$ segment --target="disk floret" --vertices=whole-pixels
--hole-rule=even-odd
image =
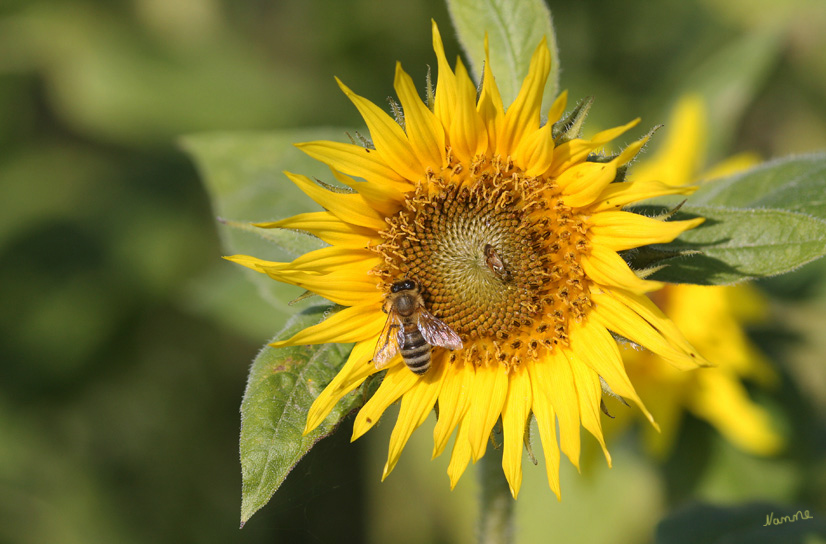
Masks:
[[[383,242],[374,249],[383,256],[384,264],[376,270],[386,287],[402,278],[413,278],[422,285],[424,299],[431,312],[455,330],[466,344],[476,342],[476,350],[487,352],[493,357],[474,357],[474,361],[494,360],[506,364],[518,364],[522,358],[560,343],[567,345],[569,319],[582,320],[590,305],[587,280],[579,261],[588,250],[587,224],[583,216],[564,204],[560,191],[552,179],[527,175],[508,158],[479,156],[468,166],[454,161],[439,173],[432,172],[407,195],[400,211],[387,219],[388,228],[381,232]]]

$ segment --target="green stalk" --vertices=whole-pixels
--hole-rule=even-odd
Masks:
[[[481,489],[478,528],[478,543],[483,544],[510,544],[514,542],[514,511],[515,501],[511,495],[510,490],[502,469],[502,450],[489,447],[486,453],[477,463]]]

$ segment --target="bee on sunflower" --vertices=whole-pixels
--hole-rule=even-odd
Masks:
[[[535,418],[543,448],[550,488],[559,496],[560,449],[578,467],[581,425],[599,441],[610,464],[601,426],[600,406],[604,391],[633,401],[656,426],[627,376],[614,333],[646,347],[680,370],[707,364],[645,294],[662,285],[642,278],[626,264],[619,252],[654,243],[667,243],[703,220],[668,221],[623,211],[625,205],[655,196],[692,193],[693,188],[668,186],[655,180],[625,178],[628,165],[646,143],[647,136],[611,156],[602,153],[606,145],[639,123],[639,119],[584,139],[571,132],[581,119],[576,110],[565,119],[566,93],[556,98],[543,124],[542,95],[552,59],[545,40],[535,49],[527,76],[514,102],[506,109],[487,61],[479,94],[461,60],[449,67],[437,26],[433,22],[433,43],[438,62],[438,77],[433,100],[422,101],[409,75],[396,65],[395,87],[403,114],[395,119],[339,82],[341,88],[363,116],[372,140],[362,145],[324,141],[299,144],[300,150],[330,166],[334,177],[352,192],[334,191],[299,174],[286,175],[324,209],[257,226],[301,230],[331,244],[286,263],[264,261],[247,255],[228,258],[273,278],[308,290],[346,308],[274,346],[328,343],[355,343],[347,361],[310,407],[305,433],[319,425],[339,400],[377,372],[387,369],[380,386],[354,418],[353,440],[368,432],[392,403],[402,400],[382,478],[390,474],[411,434],[437,408],[433,456],[439,456],[455,433],[448,474],[453,488],[468,465],[484,456],[493,427],[501,420],[503,436],[503,469],[514,499],[520,490],[523,440],[529,417]],[[414,344],[426,344],[429,367],[409,365]],[[402,317],[398,305],[401,294],[409,298]]]

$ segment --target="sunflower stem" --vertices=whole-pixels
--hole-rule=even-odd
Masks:
[[[511,495],[508,483],[502,470],[502,449],[488,448],[487,452],[478,462],[479,467],[478,472],[481,488],[478,527],[478,543],[483,544],[511,544],[514,540],[514,500]]]

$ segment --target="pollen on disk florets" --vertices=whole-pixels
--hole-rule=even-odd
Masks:
[[[570,319],[580,320],[590,305],[587,280],[579,261],[588,250],[585,219],[563,204],[558,187],[550,179],[526,175],[509,158],[478,156],[468,165],[453,160],[439,173],[432,172],[407,195],[401,210],[387,219],[388,228],[380,233],[384,241],[374,249],[384,257],[384,264],[376,270],[387,289],[394,282],[404,278],[415,279],[419,284],[428,310],[456,331],[470,349],[467,356],[480,349],[486,355],[472,359],[517,364],[523,357],[568,341],[568,324]]]

